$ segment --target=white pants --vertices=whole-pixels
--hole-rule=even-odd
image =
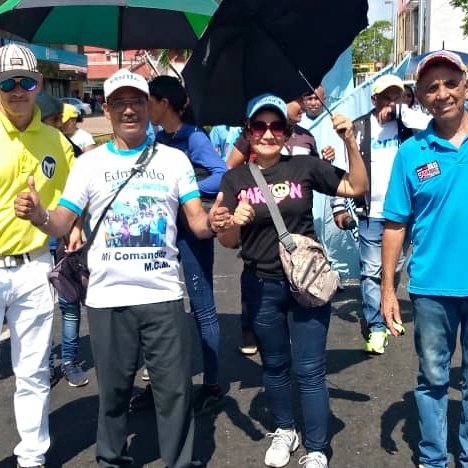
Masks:
[[[2,324],[5,314],[10,331],[12,366],[16,379],[16,389],[14,397],[14,408],[17,427],[21,440],[14,450],[21,467],[40,465],[45,463],[45,455],[50,445],[48,421],[50,387],[48,361],[51,347],[53,308],[53,295],[47,278],[52,262],[50,254],[45,251],[37,258],[16,268],[0,268],[0,324]]]

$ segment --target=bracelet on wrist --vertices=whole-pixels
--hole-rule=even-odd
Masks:
[[[33,226],[37,227],[38,228],[42,228],[48,225],[50,218],[50,213],[48,210],[44,210],[45,214],[45,218],[43,221],[43,222],[37,224],[32,222]]]

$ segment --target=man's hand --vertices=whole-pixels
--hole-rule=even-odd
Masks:
[[[40,197],[35,187],[34,176],[29,176],[28,180],[29,192],[22,192],[18,194],[14,202],[15,213],[18,218],[31,221],[32,224],[39,226],[45,223],[47,219],[47,214],[44,208],[40,204]]]
[[[67,252],[71,252],[76,250],[80,248],[83,244],[83,232],[81,228],[77,226],[73,226],[72,230],[71,230],[68,243],[65,247],[65,251]]]
[[[210,210],[208,215],[211,228],[215,233],[221,232],[225,230],[230,228],[232,224],[232,216],[229,212],[227,207],[222,206],[223,198],[223,193],[219,192],[213,205]]]
[[[381,313],[386,323],[387,327],[393,336],[399,336],[404,333],[404,328],[402,324],[398,300],[395,293],[394,289],[381,289]]]
[[[395,114],[395,110],[394,106],[388,105],[389,106],[384,106],[378,113],[376,116],[377,119],[380,125],[388,122],[394,119]]]
[[[255,216],[255,212],[253,208],[250,204],[247,197],[246,191],[242,189],[241,194],[241,198],[239,203],[235,210],[233,217],[233,221],[236,225],[243,226],[248,224],[253,221]]]
[[[345,212],[347,211],[343,211],[341,212],[336,214],[335,213],[333,217],[335,224],[339,229],[344,230],[344,221],[349,215]]]
[[[322,158],[322,159],[329,162],[333,162],[333,161],[335,158],[335,151],[333,147],[329,145],[322,148],[321,152]]]

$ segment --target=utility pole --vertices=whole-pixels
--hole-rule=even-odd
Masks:
[[[424,51],[424,45],[425,39],[424,35],[425,13],[426,15],[425,8],[425,3],[423,0],[419,0],[418,7],[418,55],[422,54]]]
[[[392,38],[393,42],[392,51],[392,59],[394,66],[397,61],[397,43],[398,23],[397,25],[398,19],[398,12],[396,8],[395,9],[395,4],[394,0],[385,0],[383,4],[391,5],[392,30]]]

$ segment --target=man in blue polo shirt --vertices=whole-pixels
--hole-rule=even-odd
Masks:
[[[383,267],[381,292],[382,298],[382,313],[392,334],[399,334],[394,323],[400,323],[401,319],[393,281],[396,264],[407,230],[411,232],[413,251],[409,264],[409,291],[413,307],[415,330],[415,345],[419,360],[419,368],[415,397],[418,408],[421,433],[419,467],[448,467],[447,446],[447,411],[450,364],[455,349],[458,329],[461,328],[462,364],[462,410],[459,435],[461,449],[459,457],[460,466],[468,467],[468,390],[466,379],[468,368],[468,273],[464,262],[468,229],[468,218],[465,214],[468,176],[468,113],[463,106],[468,93],[466,67],[458,55],[444,50],[429,54],[419,65],[416,76],[416,91],[418,99],[434,118],[427,129],[419,133],[401,146],[395,160],[384,206],[385,225],[382,250]]]

